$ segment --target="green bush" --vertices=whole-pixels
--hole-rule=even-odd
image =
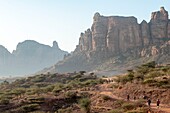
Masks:
[[[45,76],[41,76],[43,75],[39,76],[35,76],[35,78],[30,80],[33,82],[42,82],[46,79]]]
[[[34,111],[32,112],[28,112],[31,113],[47,113],[43,111]]]
[[[170,88],[170,84],[166,84],[168,85],[163,85],[160,87],[168,89]]]
[[[146,63],[142,65],[143,67],[154,68],[155,68],[156,64],[156,62],[155,61],[151,61],[151,62]]]
[[[22,106],[21,105],[21,109],[25,112],[29,112],[34,111],[39,109],[39,104],[30,104]]]
[[[149,72],[146,76],[145,74],[145,78],[153,78],[157,77],[162,76],[165,74],[159,71],[151,71],[153,72]]]
[[[65,109],[59,109],[57,113],[72,113],[72,108],[69,107]]]
[[[142,110],[132,110],[130,111],[125,112],[127,113],[146,113],[148,111]]]
[[[109,96],[105,95],[103,95],[102,98],[103,100],[107,101],[111,99]]]
[[[132,81],[132,77],[130,75],[130,77],[126,75],[120,77],[120,81],[123,85],[124,84],[128,82]]]
[[[9,99],[5,98],[1,98],[3,99],[0,99],[0,104],[6,105],[10,103]]]
[[[44,93],[51,92],[53,91],[54,87],[54,85],[49,85],[45,87],[44,86],[43,91]]]
[[[82,109],[85,110],[86,113],[90,113],[90,110],[91,102],[89,98],[83,98],[79,100],[79,104]]]
[[[135,107],[136,107],[134,103],[124,103],[122,106],[123,109],[126,110],[126,111],[135,109]]]
[[[146,100],[142,99],[140,99],[136,101],[135,104],[136,107],[142,107],[146,106],[145,102],[146,104]]]
[[[28,104],[30,105],[26,105],[22,106],[22,109],[27,112],[33,111],[38,109],[39,105],[37,104]]]
[[[125,101],[123,100],[117,100],[113,102],[113,105],[117,107],[121,107]]]
[[[168,85],[169,81],[167,80],[162,80],[157,82],[157,86],[160,87],[166,85]]]
[[[135,73],[134,78],[138,80],[143,80],[144,78],[144,74],[139,73]]]
[[[124,113],[122,109],[112,109],[114,110],[111,110],[107,113]]]
[[[157,81],[151,78],[147,78],[149,79],[146,79],[142,82],[145,84],[150,84],[158,82]]]
[[[63,84],[58,83],[54,85],[54,88],[52,92],[55,94],[59,94],[58,93],[63,90],[64,86]]]
[[[76,98],[77,97],[77,93],[73,91],[69,91],[65,93],[66,98]]]
[[[120,86],[117,84],[113,84],[111,88],[118,88]]]
[[[21,96],[21,95],[25,94],[26,90],[27,89],[21,88],[15,88],[17,89],[13,89],[12,92],[13,94],[17,96]]]
[[[43,97],[34,97],[32,98],[28,98],[28,100],[32,103],[37,104],[41,104],[45,102],[45,98]]]

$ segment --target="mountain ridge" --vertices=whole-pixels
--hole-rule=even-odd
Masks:
[[[62,50],[58,47],[58,43],[55,41],[53,41],[53,45],[51,46],[39,43],[39,42],[32,40],[26,40],[17,44],[16,50],[12,50],[14,51],[11,53],[3,46],[0,47],[1,48],[0,51],[1,54],[0,59],[1,62],[0,63],[1,68],[0,73],[2,75],[25,75],[32,74],[46,67],[48,67],[58,62],[58,61],[63,59],[64,55],[68,54],[68,52]]]
[[[170,54],[170,21],[168,16],[168,12],[162,6],[159,11],[151,12],[151,20],[147,23],[145,20],[138,24],[137,19],[133,16],[129,17],[117,16],[101,16],[98,12],[94,14],[92,26],[83,33],[80,34],[79,43],[76,48],[72,55],[70,55],[62,61],[58,63],[53,67],[49,68],[49,72],[55,73],[58,72],[64,73],[65,72],[71,72],[84,70],[86,71],[103,70],[107,69],[106,68],[102,69],[102,65],[110,60],[112,61],[108,63],[104,67],[110,66],[108,69],[111,68],[112,70],[116,69],[117,70],[121,70],[121,66],[123,66],[128,63],[134,61],[134,63],[128,65],[132,65],[138,64],[139,65],[142,63],[154,60],[158,63],[170,63],[170,58],[168,57]],[[46,71],[41,71],[44,73],[48,72],[47,68]],[[142,59],[139,64],[138,59]]]

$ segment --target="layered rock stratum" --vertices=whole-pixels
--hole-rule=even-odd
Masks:
[[[166,63],[170,63],[170,21],[168,16],[168,12],[161,6],[160,11],[152,12],[151,16],[151,20],[147,23],[144,19],[139,25],[136,18],[132,16],[130,17],[116,16],[103,16],[98,13],[94,14],[92,27],[88,29],[83,33],[80,34],[79,43],[76,47],[75,51],[71,55],[67,56],[64,60],[49,68],[41,72],[69,72],[85,70],[85,71],[100,70],[120,70],[124,68],[133,67],[140,64],[148,61],[153,60],[160,64]]]

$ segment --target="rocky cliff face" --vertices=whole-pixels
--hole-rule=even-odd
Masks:
[[[50,66],[53,65],[59,61],[63,59],[64,55],[68,54],[68,53],[59,49],[58,45],[56,41],[53,42],[53,46],[51,47],[47,45],[44,45],[32,40],[27,40],[18,44],[16,50],[15,50],[11,53],[6,49],[2,46],[0,46],[0,67],[1,67],[0,71],[0,75],[15,75],[30,74],[34,73],[42,69]]]
[[[161,6],[160,11],[154,12],[153,12],[151,16],[151,20],[148,24],[146,21],[142,21],[141,25],[137,23],[137,19],[134,17],[122,17],[114,16],[106,17],[102,16],[98,13],[95,14],[93,18],[93,23],[92,27],[83,33],[81,33],[79,44],[77,47],[76,51],[78,52],[83,51],[96,51],[107,50],[114,53],[112,54],[115,55],[126,52],[128,50],[134,48],[142,48],[149,45],[159,43],[163,43],[166,41],[164,40],[169,40],[170,30],[170,22],[168,18],[168,12],[162,7]]]
[[[148,24],[145,20],[138,24],[136,17],[131,17],[111,16],[107,17],[103,16],[96,12],[93,18],[93,23],[91,29],[87,29],[84,33],[81,33],[79,40],[79,44],[77,45],[75,50],[72,55],[68,57],[63,61],[55,65],[52,70],[54,72],[66,72],[83,70],[87,70],[87,71],[96,69],[99,67],[109,59],[116,59],[109,63],[122,65],[130,59],[135,59],[146,58],[154,56],[158,56],[160,59],[162,56],[166,56],[170,55],[170,45],[168,41],[170,40],[170,21],[168,17],[168,12],[161,6],[160,11],[152,12],[150,21]],[[164,60],[159,61],[157,58],[158,62],[164,62]],[[167,60],[170,62],[170,59]]]

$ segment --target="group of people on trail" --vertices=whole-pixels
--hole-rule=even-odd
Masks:
[[[156,103],[157,107],[158,108],[159,108],[160,102],[160,100],[158,98]],[[147,101],[148,103],[149,108],[151,105],[151,99],[149,98]]]
[[[151,103],[151,99],[146,96],[143,96],[143,99],[147,99],[147,102],[150,109]],[[158,98],[156,102],[157,108],[159,108],[160,104],[160,100]],[[130,95],[128,94],[127,94],[127,101],[131,100],[130,99]],[[134,100],[136,100],[136,97],[134,95]]]

